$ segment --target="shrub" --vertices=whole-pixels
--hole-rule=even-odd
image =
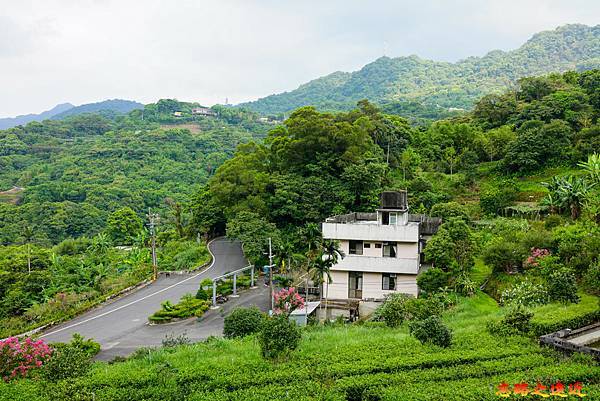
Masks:
[[[387,295],[384,302],[376,309],[373,318],[376,320],[383,320],[388,327],[398,327],[403,323],[406,313],[406,303],[411,299],[408,295],[400,293],[392,293]]]
[[[178,335],[176,335],[173,333],[167,334],[163,340],[162,341],[162,346],[168,348],[176,347],[179,346],[184,345],[188,345],[192,342],[191,341],[187,336],[187,332],[185,332]]]
[[[203,300],[207,300],[211,299],[212,295],[212,286],[213,282],[211,279],[207,278],[201,282],[198,290],[195,297],[198,299]]]
[[[264,320],[259,336],[259,342],[263,357],[273,360],[282,358],[288,356],[290,352],[296,349],[299,344],[301,337],[301,333],[295,322],[289,321],[287,315],[276,315]]]
[[[300,309],[304,308],[304,300],[293,287],[286,289],[282,289],[274,294],[274,314],[283,314],[287,316],[296,309]]]
[[[477,288],[476,283],[465,273],[461,273],[456,279],[454,283],[454,288],[456,292],[464,296],[472,296],[476,292]]]
[[[439,268],[431,268],[421,274],[417,278],[417,284],[420,289],[424,292],[428,294],[433,293],[444,287],[448,286],[449,277],[449,273],[446,272]]]
[[[81,376],[87,373],[91,365],[91,358],[85,350],[69,344],[56,344],[52,356],[43,366],[42,374],[47,380],[54,381]]]
[[[596,262],[588,268],[587,272],[584,275],[582,282],[584,288],[590,293],[596,295],[600,295],[600,262]]]
[[[531,248],[531,252],[530,257],[529,255],[524,263],[525,268],[526,267],[539,267],[541,259],[547,257],[551,255],[551,252],[547,249],[541,248]]]
[[[548,294],[546,289],[543,285],[534,283],[526,279],[525,280],[517,284],[510,288],[503,291],[499,302],[504,305],[514,305],[529,306],[542,305],[548,303]]]
[[[47,363],[53,352],[53,350],[42,340],[33,341],[30,337],[22,341],[15,337],[11,337],[4,340],[0,340],[0,376],[4,381],[8,381],[19,376],[23,377],[27,376],[30,371],[38,368]]]
[[[565,328],[576,329],[592,324],[600,320],[600,309],[586,313],[573,315],[566,318],[562,316],[557,316],[557,320],[553,321],[545,321],[541,322],[534,319],[531,323],[531,331],[532,335],[539,336],[557,331]]]
[[[488,322],[488,331],[492,334],[503,336],[505,335],[525,334],[531,332],[531,318],[533,317],[533,313],[529,311],[522,306],[518,305],[510,308],[504,317],[499,321],[494,321]]]
[[[491,187],[483,191],[480,196],[480,204],[481,208],[484,213],[493,215],[498,213],[506,207],[511,205],[516,198],[518,191],[518,189],[514,181],[510,180],[505,180],[496,187]]]
[[[470,220],[465,207],[457,202],[453,201],[451,202],[441,203],[437,203],[431,207],[430,216],[435,217],[441,217],[444,221],[454,217],[462,219],[465,221],[469,222]]]
[[[101,348],[100,344],[92,339],[86,339],[78,333],[74,333],[71,341],[69,345],[82,350],[84,353],[90,357],[94,357],[96,355],[100,352]]]
[[[562,268],[552,272],[548,278],[548,293],[549,297],[552,301],[556,301],[564,303],[578,303],[580,299],[577,293],[577,289],[575,276],[570,269]]]
[[[445,348],[450,346],[452,341],[452,331],[446,326],[443,323],[437,316],[431,316],[422,320],[417,320],[409,323],[410,333],[422,343],[422,344],[429,343]]]
[[[559,215],[555,214],[551,214],[544,219],[544,228],[548,230],[550,230],[563,224],[564,224],[564,219]]]
[[[491,241],[491,242],[485,249],[483,253],[483,259],[486,264],[492,267],[494,273],[505,272],[510,273],[520,268],[524,257],[523,250],[512,242],[498,238]]]
[[[209,307],[209,303],[204,300],[197,299],[190,294],[184,295],[179,303],[174,305],[169,301],[162,302],[162,309],[156,312],[148,318],[151,323],[164,323],[172,321],[174,319],[185,319],[194,316],[201,317]]]
[[[262,312],[256,307],[252,307],[248,308],[235,308],[224,320],[224,324],[223,335],[227,338],[242,337],[256,333],[260,330],[264,318]]]

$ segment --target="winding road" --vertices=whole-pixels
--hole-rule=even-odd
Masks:
[[[195,294],[201,281],[206,278],[212,278],[248,265],[239,242],[220,238],[209,243],[209,249],[213,256],[213,263],[203,271],[189,274],[172,274],[168,277],[162,277],[150,285],[106,303],[71,320],[50,329],[38,336],[49,342],[68,342],[74,333],[78,333],[87,338],[92,338],[101,344],[101,351],[97,359],[109,360],[117,356],[126,356],[141,347],[159,346],[167,335],[178,336],[183,334],[192,341],[199,341],[211,336],[222,335],[223,317],[231,308],[240,305],[255,305],[266,311],[269,305],[268,291],[261,285],[256,288],[241,293],[239,298],[233,298],[219,309],[207,311],[200,321],[193,319],[162,325],[148,325],[148,316],[160,309],[162,301],[169,300],[175,303],[186,293]]]

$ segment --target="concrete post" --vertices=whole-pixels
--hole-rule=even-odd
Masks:
[[[215,308],[217,307],[216,300],[216,280],[213,280],[212,287],[213,292],[212,301],[212,307]]]
[[[255,287],[254,276],[254,266],[252,266],[251,271],[251,288]]]
[[[237,297],[237,274],[234,274],[233,277],[233,292],[232,297]]]

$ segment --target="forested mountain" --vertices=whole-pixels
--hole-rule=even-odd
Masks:
[[[349,110],[362,98],[383,106],[387,111],[399,113],[407,117],[445,117],[451,108],[471,109],[475,101],[485,94],[501,91],[515,85],[518,78],[574,69],[582,70],[600,66],[600,26],[566,25],[551,31],[545,31],[535,35],[518,49],[506,52],[495,50],[482,57],[471,57],[454,63],[426,60],[414,55],[396,58],[382,57],[352,73],[336,72],[305,84],[293,91],[269,96],[240,106],[265,114],[287,113],[299,107],[311,105],[323,110]]]
[[[98,114],[87,113],[58,120],[48,120],[0,131],[0,243],[9,244],[22,242],[23,227],[28,226],[36,231],[37,242],[49,244],[59,242],[68,237],[91,236],[102,230],[110,213],[122,207],[129,207],[141,215],[150,207],[164,210],[169,207],[165,202],[168,197],[180,202],[189,195],[195,193],[219,165],[231,156],[238,144],[253,140],[262,140],[270,126],[259,121],[257,115],[229,108],[215,108],[216,116],[197,116],[185,111],[198,105],[165,99],[139,110],[110,119]]]
[[[571,72],[519,79],[519,90],[485,96],[477,102],[474,111],[458,118],[437,121],[426,128],[411,126],[406,119],[384,113],[366,100],[358,102],[358,108],[346,113],[325,113],[308,106],[294,111],[281,127],[272,130],[264,143],[245,145],[220,167],[194,202],[194,223],[200,232],[216,232],[226,227],[230,235],[240,235],[249,253],[254,242],[265,242],[265,236],[275,237],[276,243],[287,238],[301,247],[305,223],[318,223],[332,214],[372,210],[377,206],[379,192],[387,188],[408,188],[412,211],[429,212],[436,206],[457,198],[467,199],[473,215],[479,218],[503,212],[518,200],[527,201],[528,210],[538,211],[551,206],[566,211],[573,207],[575,219],[583,201],[583,188],[577,205],[557,205],[557,199],[545,199],[540,207],[536,203],[544,193],[526,193],[521,200],[515,178],[528,176],[546,168],[572,168],[594,153],[600,153],[600,69],[581,72]],[[568,186],[572,188],[585,185],[575,179]],[[598,206],[599,198],[592,197],[589,201]]]
[[[87,113],[92,113],[103,112],[109,115],[124,114],[136,109],[143,109],[145,105],[134,101],[118,99],[114,99],[93,103],[85,104],[71,108],[60,113],[52,116],[51,119],[63,119],[67,117]]]
[[[56,106],[49,110],[43,112],[39,114],[33,114],[21,115],[16,117],[0,118],[0,129],[5,129],[13,127],[20,125],[24,125],[30,122],[35,121],[42,121],[50,118],[56,115],[64,112],[74,107],[76,107],[69,103],[64,103]]]

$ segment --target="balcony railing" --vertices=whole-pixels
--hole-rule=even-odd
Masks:
[[[331,223],[325,222],[323,225],[323,237],[328,239],[345,240],[385,241],[408,242],[419,242],[419,230],[418,223],[409,223],[406,225],[381,225],[376,222],[360,223]]]

